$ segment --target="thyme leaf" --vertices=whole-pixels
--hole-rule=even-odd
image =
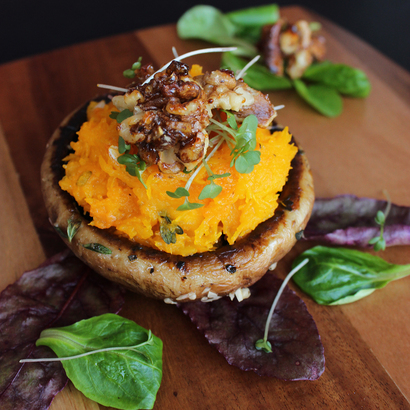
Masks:
[[[90,243],[83,245],[83,247],[89,250],[99,253],[108,255],[113,253],[112,252],[111,249],[108,248],[98,243]]]
[[[160,223],[160,234],[162,238],[166,244],[172,244],[176,243],[177,238],[176,235],[182,235],[184,232],[182,228],[178,225],[174,224],[171,220],[167,215],[160,215],[162,219]]]
[[[74,217],[70,217],[69,221],[68,219],[67,234],[67,238],[70,243],[72,242],[72,240],[78,231],[79,227],[80,228],[82,221],[78,219],[74,219]]]

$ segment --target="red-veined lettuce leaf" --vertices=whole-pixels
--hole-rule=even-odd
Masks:
[[[110,312],[115,313],[120,310],[124,302],[121,288],[93,272],[69,251],[65,251],[51,258],[35,270],[26,273],[17,281],[5,289],[0,295],[0,360],[1,364],[0,381],[0,409],[5,410],[25,409],[36,410],[44,410],[48,408],[56,394],[63,389],[68,379],[60,362],[19,364],[19,360],[26,358],[55,356],[51,350],[42,346],[35,348],[35,343],[43,329],[53,326],[65,326],[86,318]]]
[[[309,240],[316,241],[338,245],[355,246],[370,248],[369,241],[380,234],[380,227],[376,224],[375,219],[378,210],[385,211],[387,205],[386,201],[369,198],[361,198],[351,195],[342,195],[332,198],[320,198],[316,199],[311,217],[307,226],[304,232],[304,239]],[[390,211],[387,217],[384,229],[384,238],[386,242],[386,246],[403,245],[410,245],[410,207],[396,205],[392,204]]]
[[[263,278],[251,287],[251,297],[241,302],[225,297],[211,303],[195,302],[190,302],[178,305],[205,336],[210,344],[215,346],[231,365],[236,366],[245,371],[253,371],[262,376],[270,376],[285,380],[317,380],[325,369],[324,351],[316,325],[308,311],[305,304],[290,288],[286,287],[280,298],[271,321],[268,339],[271,343],[273,352],[269,354],[254,347],[256,341],[263,337],[265,324],[270,308],[282,282],[272,274],[267,273]]]

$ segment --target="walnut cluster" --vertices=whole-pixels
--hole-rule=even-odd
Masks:
[[[189,73],[189,66],[174,60],[164,71],[156,73],[151,81],[145,82],[153,73],[153,66],[144,66],[136,72],[136,80],[124,95],[114,96],[113,104],[121,111],[125,109],[132,111],[133,115],[125,119],[119,126],[119,134],[126,142],[137,146],[139,155],[148,165],[157,164],[161,171],[167,173],[176,173],[185,169],[191,170],[202,160],[208,148],[209,138],[206,129],[212,116],[212,110],[221,108],[235,113],[239,121],[253,113],[258,117],[261,126],[268,126],[276,114],[267,96],[249,87],[241,80],[236,80],[232,72],[227,70],[217,70],[193,78]]]
[[[280,21],[272,25],[268,25],[263,28],[260,45],[259,46],[263,54],[266,64],[272,73],[282,76],[285,72],[290,78],[295,79],[300,78],[304,72],[314,61],[323,59],[326,51],[324,37],[314,35],[308,22],[304,20],[299,20],[294,24],[290,24]]]

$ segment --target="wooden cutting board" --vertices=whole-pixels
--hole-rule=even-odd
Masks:
[[[305,302],[319,329],[326,354],[326,371],[318,381],[287,382],[263,377],[230,366],[176,307],[128,292],[122,314],[154,332],[164,343],[164,366],[163,379],[155,409],[357,409],[410,409],[410,277],[393,283],[354,304],[338,307],[324,307],[316,304],[296,289]],[[31,269],[64,247],[50,227],[41,196],[39,170],[47,140],[63,118],[75,108],[98,93],[97,83],[125,86],[127,82],[121,72],[140,56],[158,67],[172,58],[171,47],[175,45],[179,54],[208,45],[199,41],[178,40],[174,24],[144,30],[94,41],[13,62],[0,66],[0,218],[1,230],[0,289],[13,282],[26,270]],[[372,83],[372,93],[366,100],[344,98],[344,112],[339,118],[331,119],[321,116],[310,108],[291,91],[278,92],[270,95],[274,105],[286,104],[278,119],[281,124],[288,125],[307,154],[313,171],[317,196],[324,197],[345,194],[383,198],[382,191],[387,189],[394,203],[410,206],[410,139],[408,123],[410,116],[410,74],[355,37],[321,17],[298,7],[282,9],[282,14],[292,21],[302,18],[321,22],[328,46],[328,57],[331,61],[350,64],[366,71]],[[98,409],[104,408],[87,399],[70,384],[52,403],[51,410]],[[410,264],[410,246],[389,248],[381,256],[390,262]],[[299,244],[279,265],[276,271],[281,278],[286,274],[294,257],[302,248]],[[192,60],[211,70],[218,67],[220,55],[210,55]]]

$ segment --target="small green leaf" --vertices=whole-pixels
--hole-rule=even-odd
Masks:
[[[87,249],[98,253],[105,254],[107,255],[112,254],[112,251],[108,248],[98,243],[89,243],[82,246]]]
[[[207,180],[213,181],[211,180],[225,178],[230,176],[232,174],[228,173],[223,173],[225,174],[213,174],[207,178],[209,179]]]
[[[255,348],[258,350],[262,350],[267,353],[272,353],[272,347],[271,343],[267,340],[265,341],[264,339],[260,339],[255,342]]]
[[[187,197],[190,195],[188,190],[182,187],[178,187],[175,191],[176,192],[166,191],[166,194],[172,198],[176,198]]]
[[[239,173],[246,174],[253,172],[254,168],[254,165],[257,165],[260,161],[260,152],[258,151],[248,151],[237,158],[235,162],[235,168]]]
[[[385,224],[385,214],[380,210],[378,210],[375,219],[376,223],[381,226]]]
[[[109,116],[111,118],[116,120],[118,116],[120,113],[121,112],[116,111],[112,111]]]
[[[176,235],[181,235],[184,233],[182,228],[178,225],[175,225],[167,215],[160,215],[162,219],[161,218],[160,227],[160,234],[162,238],[166,244],[176,243],[177,238]]]
[[[130,117],[133,116],[133,112],[127,109],[124,110],[120,112],[119,112],[115,119],[116,119],[118,123],[120,123],[125,120],[125,119]],[[110,116],[112,118],[111,115],[113,114],[112,112]]]
[[[127,78],[133,78],[135,77],[135,73],[133,69],[127,69],[123,71],[123,76]]]
[[[222,192],[222,186],[215,184],[212,180],[211,183],[205,186],[201,192],[198,198],[200,200],[209,199],[207,198],[212,199],[216,197]]]
[[[118,142],[118,150],[120,154],[129,153],[127,152],[131,149],[131,145],[125,143],[125,141],[120,135]]]
[[[141,68],[142,58],[142,56],[140,56],[138,60],[135,62],[133,64],[131,68],[133,69],[131,70],[136,70]]]
[[[205,206],[202,204],[189,202],[187,198],[186,197],[184,203],[177,208],[178,211],[183,211],[196,209]]]
[[[68,220],[67,233],[67,238],[70,243],[72,242],[72,240],[78,231],[79,227],[80,228],[82,221],[79,219],[74,219],[74,217],[72,217]]]
[[[235,130],[238,130],[238,127],[236,119],[233,113],[230,112],[225,110],[221,110],[226,114],[227,118],[227,121],[230,127]]]

